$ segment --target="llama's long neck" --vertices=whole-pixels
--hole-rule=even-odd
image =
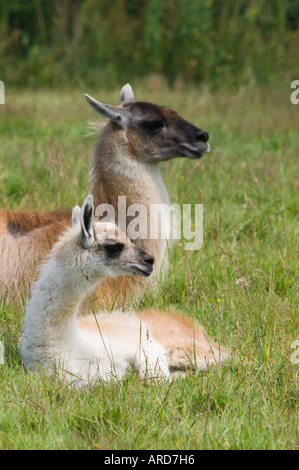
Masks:
[[[117,207],[118,195],[125,195],[127,199],[127,206],[136,203],[150,204],[169,203],[168,195],[160,172],[160,168],[158,163],[142,162],[140,156],[136,156],[136,150],[127,139],[125,132],[113,123],[109,123],[104,129],[98,142],[95,146],[93,167],[91,173],[91,178],[93,186],[93,194],[95,206],[102,203],[109,203]]]
[[[136,151],[126,137],[126,133],[113,123],[109,123],[104,129],[100,138],[95,148],[93,167],[91,173],[91,179],[93,187],[93,194],[95,207],[104,203],[109,204],[115,208],[116,224],[120,223],[120,215],[118,211],[119,196],[126,196],[126,209],[133,204],[140,204],[145,208],[147,215],[147,232],[148,236],[144,239],[138,239],[134,242],[146,251],[155,255],[156,259],[156,268],[159,261],[157,258],[163,257],[165,248],[161,240],[150,239],[149,235],[150,225],[150,214],[151,206],[163,204],[169,205],[169,197],[160,172],[159,162],[152,163],[141,160],[140,156],[136,155]],[[127,225],[135,217],[127,215],[126,219]]]
[[[73,340],[76,321],[76,315],[83,297],[86,296],[94,284],[89,281],[82,270],[78,266],[78,260],[70,258],[70,252],[73,246],[69,246],[67,253],[63,252],[51,254],[48,260],[42,268],[40,276],[33,290],[32,295],[27,307],[26,314],[25,335],[30,335],[32,342],[36,344],[63,344],[67,349]],[[72,256],[76,256],[75,250]],[[35,335],[34,339],[31,335]]]

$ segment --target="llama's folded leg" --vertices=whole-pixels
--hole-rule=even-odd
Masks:
[[[140,313],[142,317],[150,327],[153,338],[163,346],[165,350],[168,363],[171,372],[180,371],[207,370],[209,366],[221,363],[230,357],[230,352],[223,347],[219,345],[209,338],[205,332],[203,327],[197,324],[193,319],[173,310],[163,312],[156,310],[149,310]]]
[[[141,376],[145,376],[161,378],[169,378],[170,375],[168,362],[166,352],[162,345],[155,341],[151,335],[147,326],[143,324],[143,328],[146,327],[146,340],[141,343],[140,347],[138,365],[138,369]]]

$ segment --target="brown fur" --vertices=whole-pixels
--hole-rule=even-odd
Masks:
[[[141,317],[149,327],[154,338],[163,345],[167,352],[168,361],[171,368],[179,370],[192,369],[196,368],[200,361],[217,362],[219,355],[223,358],[228,356],[228,352],[217,344],[207,336],[203,327],[191,318],[184,316],[180,313],[173,310],[165,312],[152,309],[141,313]]]
[[[12,234],[16,235],[25,235],[34,230],[43,227],[50,225],[54,226],[61,221],[65,221],[70,220],[71,212],[69,211],[55,210],[57,211],[47,212],[35,213],[7,210],[0,210],[0,220],[5,222],[7,226],[7,231]]]
[[[13,295],[26,295],[32,281],[41,262],[43,261],[61,233],[71,221],[71,213],[66,211],[57,211],[45,213],[25,213],[20,211],[0,210],[0,235],[1,239],[0,248],[0,294]]]

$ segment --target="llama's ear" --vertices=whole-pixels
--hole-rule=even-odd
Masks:
[[[116,106],[102,103],[85,94],[86,100],[91,107],[96,113],[109,119],[116,123],[120,126],[126,130],[128,126],[128,120],[126,111],[119,106]]]
[[[122,87],[120,95],[120,99],[121,103],[131,100],[136,100],[131,86],[128,83]]]
[[[82,206],[80,213],[81,231],[82,241],[85,247],[87,248],[91,247],[94,242],[93,227],[92,228],[94,207],[93,206],[93,199],[91,195],[86,197],[86,198]]]
[[[75,206],[73,209],[72,214],[72,225],[73,227],[80,224],[80,216],[81,210],[79,206]]]

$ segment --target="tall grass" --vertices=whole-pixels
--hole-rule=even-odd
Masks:
[[[204,244],[200,251],[186,252],[179,241],[171,251],[170,270],[156,297],[147,296],[140,303],[141,307],[155,306],[165,308],[171,305],[198,319],[212,336],[234,352],[229,366],[212,368],[206,373],[198,373],[170,383],[148,383],[130,374],[122,381],[107,384],[101,383],[91,389],[75,391],[54,380],[24,372],[21,367],[18,343],[24,316],[24,299],[2,300],[0,307],[0,338],[5,344],[5,363],[0,366],[0,448],[94,449],[294,449],[297,445],[298,405],[297,387],[298,365],[291,362],[292,342],[298,338],[298,289],[297,285],[298,227],[297,223],[298,193],[296,174],[299,144],[298,129],[298,109],[290,103],[289,92],[270,89],[240,89],[235,92],[214,91],[204,87],[169,90],[158,78],[133,88],[139,98],[174,107],[180,114],[209,132],[212,152],[199,161],[179,159],[164,163],[162,170],[172,203],[204,203]],[[118,103],[119,91],[77,90],[67,91],[24,91],[8,92],[0,117],[1,146],[0,153],[0,179],[1,207],[32,209],[69,207],[82,202],[89,189],[88,174],[94,139],[85,137],[89,132],[85,124],[93,118],[82,96],[86,91],[107,102]]]

